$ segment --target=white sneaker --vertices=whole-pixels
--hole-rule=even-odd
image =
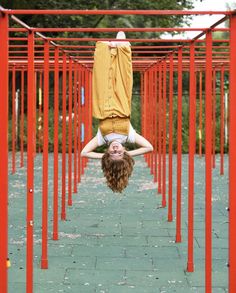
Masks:
[[[119,31],[116,36],[116,39],[126,39],[126,36],[124,32],[123,31]]]
[[[112,45],[117,46],[130,46],[130,42],[124,41],[125,42],[121,41],[123,42],[112,42]],[[123,31],[119,31],[116,36],[116,39],[122,39],[120,40],[126,39],[126,36],[124,32]]]

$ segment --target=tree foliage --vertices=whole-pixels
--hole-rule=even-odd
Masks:
[[[66,16],[56,15],[48,15],[44,16],[40,15],[23,15],[19,17],[29,25],[35,27],[89,27],[93,28],[98,27],[168,27],[181,26],[188,22],[188,18],[180,16],[154,16],[132,15],[119,15],[115,16],[103,15],[89,15],[85,16],[75,15]],[[193,4],[194,0],[158,0],[160,1],[152,0],[145,1],[141,0],[106,0],[102,1],[92,0],[89,1],[85,0],[46,0],[29,1],[25,0],[2,0],[1,4],[4,8],[13,9],[59,9],[66,10],[70,9],[89,10],[93,9],[117,10],[121,9],[136,10],[176,10],[189,9],[193,8]],[[148,37],[155,36],[158,34],[150,33]],[[86,36],[90,36],[88,32]],[[135,36],[134,33],[131,37]]]

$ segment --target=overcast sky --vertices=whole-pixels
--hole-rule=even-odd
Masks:
[[[202,2],[199,0],[195,0],[194,2],[194,6],[195,6],[194,10],[207,11],[214,11],[212,10],[219,11],[223,11],[228,10],[227,8],[227,4],[229,5],[231,9],[236,9],[236,0],[203,0]],[[203,28],[211,26],[213,24],[223,17],[223,15],[211,15],[213,16],[208,15],[202,16],[194,16],[190,26],[193,28]],[[197,35],[198,35],[199,32],[188,32],[184,35],[188,38],[192,38]],[[176,34],[175,38],[178,38],[182,36],[177,35]],[[224,24],[223,24],[218,27],[224,27]],[[165,36],[166,39],[169,36]]]

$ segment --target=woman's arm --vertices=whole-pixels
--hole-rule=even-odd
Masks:
[[[135,134],[135,143],[139,145],[141,147],[135,150],[129,151],[128,150],[128,154],[131,156],[136,156],[141,155],[146,153],[151,152],[153,151],[153,147],[149,141],[142,136],[136,133]]]
[[[97,136],[96,136],[92,139],[86,144],[81,152],[81,157],[85,157],[93,159],[101,159],[103,155],[103,153],[97,153],[92,151],[98,146]]]

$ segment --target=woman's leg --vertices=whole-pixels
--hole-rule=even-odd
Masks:
[[[132,84],[133,84],[131,49],[127,42],[116,42],[116,47],[110,47],[108,43],[98,42],[96,46],[93,73],[93,116],[101,120],[110,117],[130,117],[131,111]]]
[[[111,56],[110,47],[108,43],[102,42],[97,42],[95,51],[94,56],[93,76],[92,85],[93,112],[93,116],[96,118],[101,119],[107,118],[104,116],[104,112],[106,105],[106,100],[108,95],[107,93],[109,78],[109,71],[111,60]]]

